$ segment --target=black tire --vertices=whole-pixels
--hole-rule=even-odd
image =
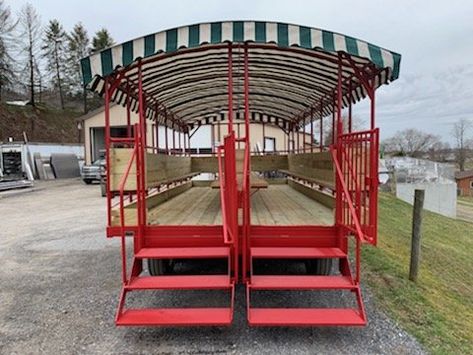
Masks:
[[[307,274],[312,275],[317,275],[326,276],[331,274],[331,272],[333,264],[333,259],[329,259],[325,258],[326,259],[314,259],[308,260],[305,262]]]
[[[89,185],[93,182],[91,181],[93,180],[87,179],[82,180],[86,183],[85,184]]]
[[[101,190],[101,195],[102,197],[106,197],[106,186],[104,181],[103,180],[100,182]]]
[[[148,270],[150,275],[153,276],[158,276],[170,274],[172,271],[172,265],[170,260],[156,259],[148,259]]]

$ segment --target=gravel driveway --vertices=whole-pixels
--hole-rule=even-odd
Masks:
[[[105,199],[101,198],[98,185],[87,186],[76,180],[37,183],[34,191],[0,198],[0,354],[69,353],[148,353],[173,354],[214,354],[233,353],[278,354],[285,353],[304,354],[325,353],[348,354],[411,354],[424,353],[416,341],[375,308],[369,292],[364,292],[369,323],[366,328],[250,328],[246,325],[244,288],[238,287],[234,324],[231,328],[185,328],[175,329],[153,328],[116,328],[113,323],[120,289],[120,272],[119,241],[105,239]],[[165,294],[172,298],[173,294]]]

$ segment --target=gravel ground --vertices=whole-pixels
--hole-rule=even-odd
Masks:
[[[415,340],[374,307],[369,291],[363,291],[370,325],[364,328],[251,328],[246,325],[244,288],[237,288],[235,318],[231,328],[115,328],[114,319],[120,287],[119,241],[105,239],[105,200],[101,198],[98,185],[87,186],[76,180],[37,183],[34,192],[0,195],[0,261],[0,354],[68,353],[131,353],[198,354],[248,353],[267,354],[293,353],[298,354],[331,353],[342,354],[420,354],[424,351]],[[166,291],[163,296],[165,303],[175,304],[175,293]],[[293,304],[298,297],[286,295],[281,303]],[[321,294],[318,299],[323,303],[329,303],[331,294]],[[192,298],[192,291],[188,291],[186,298]]]

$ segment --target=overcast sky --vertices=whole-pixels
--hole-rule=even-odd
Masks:
[[[377,121],[385,138],[404,128],[413,127],[436,134],[451,142],[450,132],[452,123],[461,118],[473,119],[473,0],[377,1],[330,0],[324,1],[243,0],[237,1],[197,0],[154,1],[150,0],[87,0],[75,1],[53,0],[30,0],[31,4],[37,9],[44,23],[53,18],[59,19],[68,31],[81,20],[91,35],[103,26],[108,29],[117,43],[158,31],[178,26],[201,22],[227,20],[266,20],[286,22],[331,30],[362,39],[402,54],[400,78],[391,84],[378,90],[377,99]],[[367,106],[365,102],[357,105],[355,112],[356,116],[367,121]],[[18,11],[27,2],[20,0],[5,0],[14,11]]]

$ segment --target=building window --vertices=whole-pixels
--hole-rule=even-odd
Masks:
[[[276,139],[273,137],[266,137],[265,135],[264,140],[263,152],[275,152],[276,150]]]
[[[471,181],[470,182],[470,188],[473,189],[473,180]]]

